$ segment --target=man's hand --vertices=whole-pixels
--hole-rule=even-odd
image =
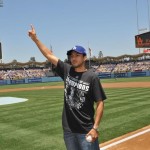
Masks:
[[[29,38],[30,36],[33,41],[37,46],[41,52],[49,61],[50,62],[56,66],[57,66],[58,61],[59,59],[55,56],[54,55],[41,41],[37,38],[35,29],[34,28],[32,24],[31,26],[31,30],[28,31]]]
[[[30,37],[34,40],[36,37],[36,32],[32,24],[31,26],[31,30],[28,31],[28,33],[29,37]]]
[[[86,134],[86,138],[89,134],[90,135],[92,136],[92,142],[93,142],[97,139],[99,135],[98,131],[94,130],[96,129],[91,129],[87,135]]]

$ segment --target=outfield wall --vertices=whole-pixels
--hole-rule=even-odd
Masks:
[[[98,77],[102,79],[107,78],[107,79],[110,78],[124,78],[137,77],[141,77],[150,76],[150,71],[137,71],[135,72],[118,73],[97,73],[98,76],[100,76]]]
[[[4,85],[17,84],[23,84],[34,83],[55,82],[59,82],[63,80],[59,77],[42,77],[40,78],[30,78],[15,80],[0,80],[0,85]],[[106,79],[113,78],[123,78],[138,77],[143,77],[150,76],[150,71],[138,71],[136,72],[119,73],[98,73],[96,74],[100,77],[99,78],[103,79],[108,78]]]
[[[30,78],[15,80],[0,80],[0,85],[4,85],[17,84],[21,84],[36,83],[40,83],[44,82],[42,83],[47,82],[58,82],[63,80],[59,77],[43,77],[41,78]]]

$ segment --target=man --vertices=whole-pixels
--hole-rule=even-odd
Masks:
[[[40,41],[37,37],[34,27],[31,24],[31,29],[28,33],[31,38],[35,43],[40,50],[43,55],[52,63],[56,66],[56,71],[60,77],[64,80],[64,105],[62,118],[62,122],[64,134],[64,139],[66,146],[67,150],[99,150],[98,135],[98,129],[103,112],[104,104],[103,100],[107,98],[106,97],[102,87],[98,78],[93,71],[87,70],[85,66],[85,62],[87,58],[86,55],[86,50],[81,46],[76,46],[71,49],[67,53],[70,59],[71,65],[63,62],[59,59],[43,44]],[[92,137],[92,141],[90,142],[86,139],[89,135]],[[96,112],[94,115],[94,102],[96,102]],[[95,120],[94,118],[95,115]]]

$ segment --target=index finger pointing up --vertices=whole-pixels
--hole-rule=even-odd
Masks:
[[[34,26],[32,24],[30,25],[32,30],[34,30]]]

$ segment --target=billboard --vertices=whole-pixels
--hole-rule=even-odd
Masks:
[[[136,48],[150,48],[150,32],[145,32],[147,33],[140,34],[135,36],[135,44]]]

